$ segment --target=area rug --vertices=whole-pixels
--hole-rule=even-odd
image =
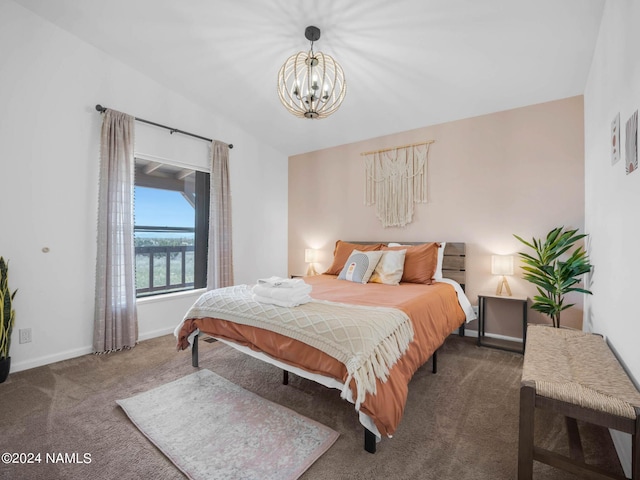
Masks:
[[[336,431],[246,390],[210,371],[205,369],[151,390],[117,402],[140,431],[168,457],[187,477],[194,480],[209,479],[247,479],[266,480],[296,479],[335,442],[339,435]]]

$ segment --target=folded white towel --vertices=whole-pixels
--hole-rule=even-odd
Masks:
[[[301,296],[307,295],[312,291],[312,286],[303,282],[300,285],[293,288],[268,287],[261,284],[254,285],[251,292],[262,297],[271,298],[283,301],[291,301]]]
[[[301,285],[306,285],[303,279],[292,279],[284,278],[276,276],[271,277],[262,279],[258,279],[257,284],[274,288],[294,288]]]
[[[294,307],[307,303],[311,301],[311,296],[305,295],[298,297],[294,300],[279,300],[274,298],[266,297],[262,297],[253,293],[252,297],[255,301],[266,304],[271,304],[287,308]]]

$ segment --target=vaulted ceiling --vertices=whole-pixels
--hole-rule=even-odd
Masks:
[[[598,33],[604,0],[151,0],[15,0],[23,6],[213,112],[234,120],[245,130],[285,154],[291,155],[468,117],[583,94]],[[310,48],[303,32],[308,24],[318,26],[323,34],[314,49],[332,55],[343,67],[349,88],[344,103],[334,115],[322,120],[299,119],[288,113],[279,101],[276,88],[277,72],[289,55]]]

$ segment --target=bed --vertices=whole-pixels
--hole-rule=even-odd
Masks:
[[[416,370],[432,358],[435,374],[437,350],[456,328],[463,336],[465,322],[474,319],[473,309],[464,294],[465,270],[465,246],[461,243],[405,243],[401,246],[388,247],[386,243],[337,241],[333,264],[325,274],[304,277],[304,283],[311,285],[312,302],[293,308],[285,308],[251,301],[250,286],[236,286],[206,292],[191,308],[175,331],[179,349],[192,348],[192,364],[198,367],[198,335],[207,334],[247,354],[283,369],[285,384],[290,372],[332,388],[340,389],[344,398],[354,404],[365,433],[365,450],[375,454],[377,441],[383,436],[391,437],[401,421],[408,391],[408,384]],[[400,281],[396,284],[350,281],[345,280],[344,274],[354,249],[363,252],[393,251],[408,252]],[[365,359],[354,365],[348,353],[343,359],[330,341],[325,342],[327,334],[333,340],[349,328],[342,328],[347,317],[361,328],[369,328],[381,337],[373,340],[369,331],[363,335],[370,344],[355,350],[373,353]],[[320,343],[289,327],[300,323],[316,325],[313,330],[325,330]],[[427,252],[434,264],[426,282],[422,270],[411,271],[411,266],[424,265],[426,260],[415,252]],[[341,327],[318,325],[308,319],[316,317],[333,321],[338,317]],[[357,341],[347,338],[349,345]]]

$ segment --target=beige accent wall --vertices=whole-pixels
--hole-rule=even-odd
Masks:
[[[512,233],[528,238],[544,236],[551,228],[561,225],[583,229],[584,215],[584,161],[583,96],[565,99],[427,127],[290,157],[289,170],[288,268],[290,274],[305,273],[304,248],[319,248],[318,271],[330,266],[335,240],[426,241],[458,241],[467,243],[467,292],[472,304],[477,304],[477,293],[495,291],[498,279],[490,274],[491,254],[513,254],[522,249]],[[404,228],[382,228],[373,207],[364,205],[364,159],[361,152],[413,143],[435,139],[431,147],[428,164],[429,203],[416,205],[413,223]],[[508,314],[490,327],[494,332],[510,336],[520,336],[520,324]],[[518,266],[515,276],[509,278],[513,293],[532,296],[536,291],[523,280]],[[563,324],[581,327],[583,298],[576,296],[577,306],[566,312]],[[530,311],[531,321],[546,321],[545,317]]]

